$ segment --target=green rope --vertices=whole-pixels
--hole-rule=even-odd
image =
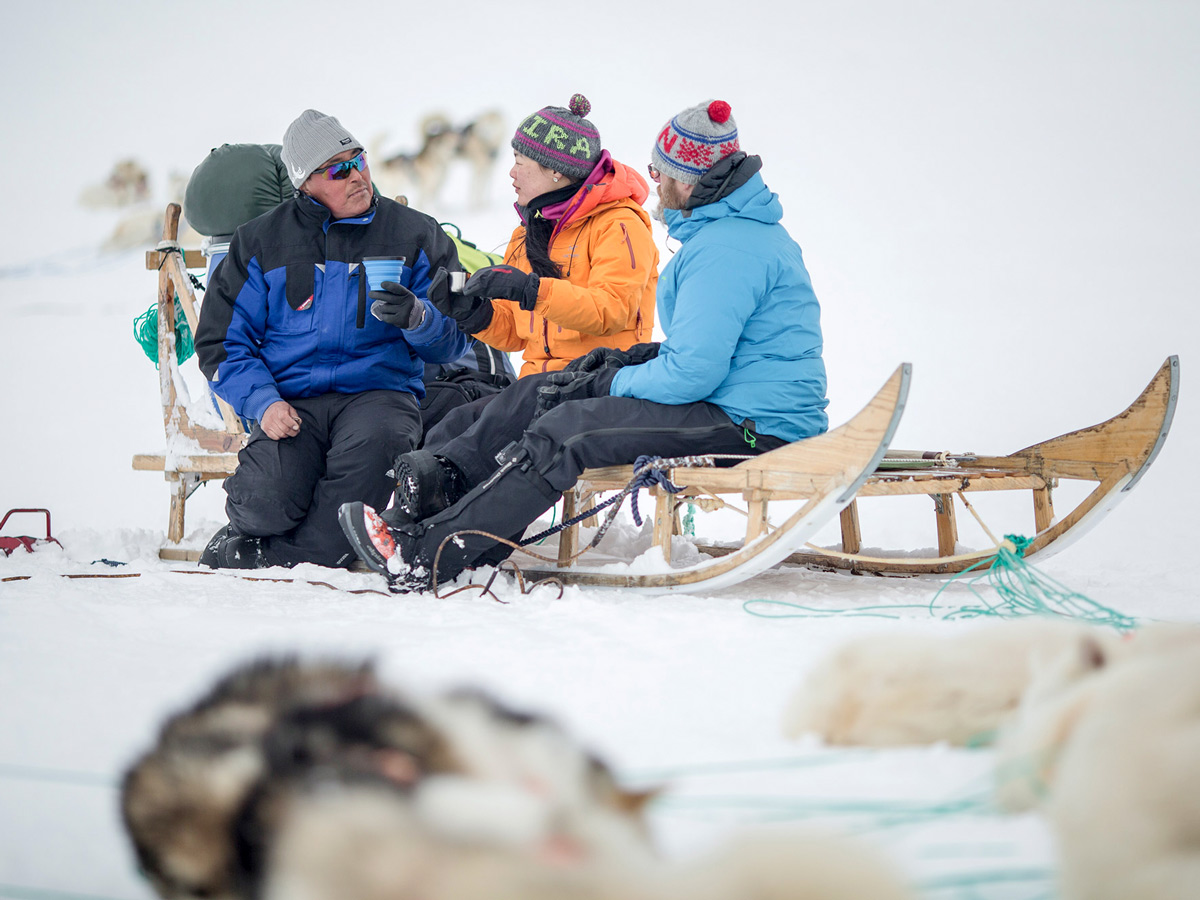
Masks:
[[[888,618],[899,619],[903,610],[925,609],[931,617],[949,620],[989,617],[1017,618],[1035,615],[1075,619],[1125,632],[1137,629],[1137,620],[1074,591],[1036,569],[1023,559],[1023,554],[1033,540],[1016,535],[1006,535],[997,553],[958,573],[941,586],[928,604],[895,604],[839,609],[822,609],[777,600],[751,599],[743,603],[744,612],[763,618],[829,618],[838,616]],[[949,586],[973,572],[977,573],[964,583],[979,602],[960,606],[939,605],[938,600]],[[758,612],[758,606],[791,608],[797,613]],[[990,599],[981,592],[981,587],[989,587],[999,595],[999,600]],[[986,585],[978,584],[986,578]]]
[[[556,522],[557,508],[557,504],[551,507],[551,518],[550,529],[553,529]],[[551,533],[547,533],[546,536],[541,538],[541,539],[534,544],[539,546],[547,540]]]
[[[688,501],[686,513],[683,518],[682,524],[684,535],[688,537],[695,537],[695,517],[696,507],[694,503]]]
[[[1053,870],[1032,868],[966,873],[940,876],[926,879],[920,884],[921,894],[983,886],[992,886],[1003,884],[1034,882],[1051,883],[1055,876]],[[1044,896],[1052,897],[1052,893]]]
[[[156,301],[149,309],[134,320],[134,337],[142,347],[148,358],[158,366],[158,304]],[[182,307],[176,294],[175,301],[175,340],[177,361],[180,365],[194,354],[194,343],[192,334]]]
[[[1023,555],[1033,540],[1017,535],[1007,535],[986,570],[966,582],[968,589],[981,603],[977,606],[961,606],[943,615],[944,619],[988,617],[1015,618],[1036,615],[1069,618],[1111,627],[1124,633],[1137,627],[1137,620],[1096,602],[1041,572],[1025,561]],[[953,583],[990,560],[985,560],[949,579],[936,593],[930,604],[931,615],[936,606],[938,597]],[[990,601],[977,587],[983,579],[999,596],[999,602]]]
[[[22,781],[38,781],[61,784],[71,784],[102,787],[117,787],[116,779],[111,776],[98,773],[6,764],[0,764],[0,778],[7,778]]]
[[[68,891],[34,888],[24,886],[0,883],[0,897],[16,900],[116,900],[116,898],[104,895],[86,894]]]
[[[664,796],[652,800],[653,809],[662,813],[738,813],[751,816],[757,822],[793,822],[814,818],[845,817],[870,819],[872,828],[881,830],[959,816],[996,816],[997,812],[988,790],[940,801],[895,801],[791,798],[774,795],[714,795],[683,797]]]

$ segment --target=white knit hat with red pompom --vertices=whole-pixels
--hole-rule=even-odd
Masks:
[[[652,163],[661,173],[681,182],[695,184],[717,162],[740,149],[737,127],[727,101],[710,100],[689,108],[675,116],[661,129],[652,152]]]

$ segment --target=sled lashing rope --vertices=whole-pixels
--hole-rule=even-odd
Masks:
[[[634,472],[633,478],[621,491],[594,507],[520,542],[521,548],[539,542],[552,535],[595,515],[605,509],[613,507],[587,546],[580,553],[596,546],[615,520],[621,503],[626,497],[631,495],[631,511],[635,524],[641,528],[642,520],[637,504],[638,491],[644,488],[659,487],[672,494],[680,492],[682,488],[673,484],[666,476],[665,471],[677,467],[708,468],[715,467],[717,459],[727,458],[740,460],[747,457],[717,454],[665,458],[646,455],[638,456],[633,466]]]

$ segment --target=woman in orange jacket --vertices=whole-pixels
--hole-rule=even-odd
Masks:
[[[597,128],[586,119],[591,103],[576,93],[567,108],[546,107],[522,120],[513,137],[514,163],[511,172],[520,222],[509,243],[503,264],[476,270],[461,291],[453,291],[447,272],[434,273],[428,298],[440,311],[456,320],[460,330],[504,352],[523,351],[524,361],[518,377],[544,376],[599,348],[631,349],[638,360],[653,358],[659,348],[652,342],[658,262],[649,216],[641,205],[650,193],[644,178],[603,150]],[[467,432],[487,431],[479,438],[502,446],[521,434],[507,435],[506,426],[478,422],[487,405],[500,394],[492,393],[453,409],[426,434],[423,449],[400,455],[392,466],[396,478],[395,505],[383,515],[400,521],[422,518],[452,503],[463,488],[458,473],[437,454],[441,446]]]
[[[511,172],[521,224],[514,231],[502,264],[476,271],[460,294],[431,291],[431,299],[442,311],[456,319],[461,330],[504,352],[524,351],[520,376],[561,370],[574,359],[600,346],[624,350],[652,339],[658,259],[649,216],[641,205],[650,192],[643,177],[602,150],[599,133],[587,117],[591,103],[576,93],[567,108],[546,107],[524,119],[511,140],[515,159]],[[426,447],[435,446],[467,429],[491,396],[451,412],[426,438]]]

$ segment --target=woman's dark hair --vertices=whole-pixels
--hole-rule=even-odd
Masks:
[[[550,257],[548,245],[557,222],[541,215],[541,210],[546,207],[570,199],[578,189],[578,182],[571,182],[564,186],[543,194],[533,199],[528,206],[520,210],[525,226],[524,244],[526,257],[533,273],[541,277],[562,278],[563,274],[561,267]]]

